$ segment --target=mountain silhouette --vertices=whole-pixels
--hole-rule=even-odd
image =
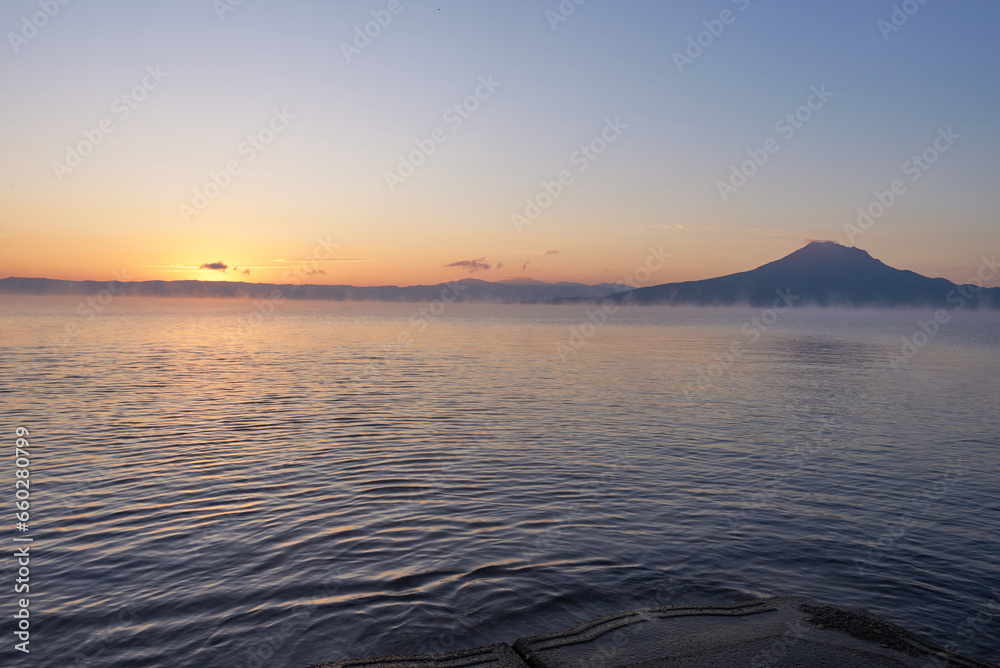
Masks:
[[[982,288],[972,285],[957,285],[943,278],[929,278],[911,271],[895,269],[874,258],[862,249],[844,246],[831,241],[814,241],[785,257],[752,270],[711,279],[666,284],[641,288],[613,295],[612,299],[640,304],[684,304],[717,305],[749,304],[756,306],[770,306],[790,293],[785,301],[796,305],[867,307],[960,307],[1000,307],[1000,288]]]

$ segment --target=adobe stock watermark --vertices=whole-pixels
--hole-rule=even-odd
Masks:
[[[251,163],[282,133],[288,128],[290,123],[295,117],[287,111],[287,106],[280,109],[274,107],[271,119],[261,128],[238,145],[237,152],[243,159],[228,160],[221,171],[209,171],[209,178],[199,187],[195,187],[190,203],[183,202],[179,204],[179,211],[185,223],[190,223],[193,218],[199,215],[232,184],[234,178],[242,172],[243,167]]]
[[[892,4],[892,11],[888,19],[879,19],[876,24],[883,37],[884,41],[888,41],[891,35],[898,31],[926,4],[928,0],[904,0],[901,4]]]
[[[916,522],[919,517],[928,510],[932,503],[939,501],[950,490],[950,484],[964,476],[968,471],[961,458],[949,463],[947,471],[930,487],[910,500],[911,511],[901,512],[897,520],[885,522],[885,528],[876,541],[867,542],[868,549],[864,558],[853,558],[859,576],[864,577],[868,570],[879,565],[887,552],[891,551],[905,536],[907,532]]]
[[[781,147],[781,143],[775,137],[769,137],[760,147],[748,149],[745,153],[750,157],[738,165],[731,165],[731,173],[727,181],[718,180],[716,185],[722,201],[727,202],[730,196],[747,184],[749,179],[756,174]],[[784,141],[788,141],[813,117],[814,113],[822,108],[834,94],[826,89],[825,85],[810,87],[810,94],[806,99],[805,103],[778,119],[774,127]]]
[[[792,307],[801,297],[794,294],[790,287],[784,290],[778,289],[772,306],[765,309],[758,315],[744,322],[740,329],[741,334],[749,339],[749,344],[755,343],[778,322],[780,316]],[[686,399],[693,400],[696,394],[703,394],[713,381],[721,377],[740,360],[747,350],[747,344],[742,341],[737,341],[732,344],[727,352],[712,354],[716,362],[707,364],[699,373],[693,389],[686,387],[684,392]]]
[[[145,67],[145,75],[141,82],[113,100],[109,107],[112,115],[101,119],[93,129],[89,128],[83,131],[83,139],[65,147],[65,155],[63,162],[53,161],[51,165],[58,182],[62,182],[66,176],[81,166],[86,158],[94,153],[95,149],[103,143],[117,128],[116,122],[121,123],[127,120],[139,106],[143,102],[148,98],[150,93],[158,88],[169,74],[162,71],[158,65]]]
[[[767,648],[759,651],[751,658],[750,668],[769,668],[786,665],[784,659],[790,650],[808,635],[810,631],[816,627],[807,624],[801,619],[796,619],[785,623],[785,631],[778,637],[771,641]]]
[[[556,342],[556,353],[564,364],[573,352],[581,348],[608,322],[609,316],[614,315],[623,304],[609,297],[603,300],[599,307],[585,313],[586,321],[569,328],[569,336],[566,343]],[[615,293],[625,293],[623,300],[627,304],[633,289],[647,285],[653,274],[664,266],[672,254],[664,252],[662,245],[657,249],[649,246],[649,253],[644,263],[622,278],[616,285]]]
[[[370,46],[373,40],[380,36],[383,30],[390,25],[394,17],[400,14],[404,9],[400,0],[390,0],[384,9],[370,11],[373,20],[355,26],[353,32],[353,40],[349,42],[341,42],[340,49],[349,65],[354,57],[361,54],[363,50]]]
[[[443,287],[439,297],[432,300],[425,306],[421,307],[409,318],[409,325],[416,328],[418,334],[422,334],[428,326],[444,314],[448,306],[459,300],[462,294],[469,287],[457,281],[451,281]],[[367,363],[359,374],[355,375],[352,379],[356,383],[370,376],[376,376],[393,362],[393,357],[399,354],[407,347],[413,344],[413,335],[409,329],[403,329],[397,336],[396,340],[392,342],[391,346],[386,348],[377,362],[373,361]]]
[[[420,481],[427,484],[426,488],[412,491],[408,494],[409,500],[390,511],[389,517],[395,521],[410,513],[420,509],[421,505],[436,497],[448,495],[448,480],[459,474],[463,466],[492,451],[498,436],[509,423],[500,421],[500,416],[490,415],[477,425],[476,429],[469,437],[451,445],[441,444],[442,459],[448,461],[435,473]]]
[[[137,612],[135,600],[130,600],[119,608],[114,618],[114,625],[109,618],[107,625],[81,645],[78,653],[70,657],[64,657],[66,666],[80,667],[95,665],[95,661],[114,645],[114,638],[120,638],[125,635],[124,631],[139,624],[142,619],[148,619],[148,613],[141,615]]]
[[[853,244],[854,240],[872,227],[876,221],[882,218],[888,211],[908,190],[907,184],[901,178],[891,181],[886,191],[875,190],[873,194],[874,198],[868,205],[859,207],[857,211],[858,215],[855,224],[845,223],[843,228],[849,244]],[[961,137],[949,125],[947,129],[937,128],[938,136],[920,153],[914,155],[901,166],[903,176],[908,176],[909,183],[916,183]]]
[[[245,647],[240,648],[240,661],[235,665],[247,668],[258,668],[265,666],[274,665],[273,658],[274,654],[286,644],[293,642],[306,632],[313,620],[317,606],[313,605],[297,605],[287,609],[282,616],[282,621],[268,628],[261,629],[247,642]]]
[[[726,27],[734,23],[739,14],[728,8],[721,11],[717,18],[708,19],[701,22],[705,29],[687,38],[687,44],[683,52],[677,50],[672,54],[673,60],[681,75],[687,66],[692,65],[724,32]],[[741,12],[749,8],[752,0],[732,0],[733,4],[737,5]]]
[[[903,342],[899,352],[888,355],[890,368],[897,370],[907,365],[951,320],[951,316],[946,309],[938,309],[927,321],[917,320],[917,329],[912,335],[903,337]],[[975,275],[968,278],[965,284],[960,285],[949,291],[945,298],[947,303],[951,305],[953,312],[965,308],[987,285],[1000,271],[995,253],[991,258],[982,257],[982,262]]]
[[[243,4],[244,0],[213,0],[212,5],[220,21],[224,21],[227,14],[234,12],[237,8]]]
[[[124,268],[119,272],[112,272],[114,278],[102,289],[95,295],[88,296],[77,306],[74,312],[80,318],[88,322],[92,321],[106,309],[116,297],[124,291],[123,283],[133,279],[126,276],[126,269]],[[75,320],[66,323],[62,336],[50,335],[50,341],[54,344],[61,346],[67,345],[80,331],[80,327]]]
[[[543,212],[550,207],[564,193],[566,188],[574,184],[576,176],[571,169],[565,169],[560,171],[552,181],[541,181],[541,188],[534,197],[525,198],[525,206],[521,213],[512,213],[510,217],[515,230],[520,234],[525,227],[537,221]],[[569,157],[569,164],[576,169],[577,174],[585,172],[599,157],[605,153],[611,144],[615,143],[629,126],[621,121],[620,116],[616,116],[613,120],[609,118],[605,119],[605,125],[599,134],[587,143],[578,147]]]
[[[727,517],[730,531],[734,532],[745,528],[759,513],[772,505],[777,497],[785,490],[790,481],[808,465],[819,453],[833,444],[836,434],[843,430],[843,423],[840,417],[827,418],[819,418],[820,426],[809,438],[798,441],[788,454],[784,455],[784,463],[788,466],[773,474],[770,481],[758,481],[754,492],[741,502],[739,510],[729,512]],[[812,441],[807,446],[805,440]]]
[[[396,188],[416,173],[417,169],[426,163],[427,159],[437,151],[438,147],[448,141],[449,137],[448,131],[442,127],[437,127],[426,139],[416,139],[414,143],[416,148],[406,155],[398,155],[397,171],[386,171],[384,175],[390,191],[395,192]],[[502,84],[494,80],[493,75],[479,77],[478,84],[471,94],[447,108],[442,115],[442,119],[454,133],[481,107],[482,103],[490,98]]]
[[[63,6],[68,5],[71,0],[38,0],[40,11],[22,17],[20,29],[17,33],[8,31],[8,40],[15,54],[19,53],[20,49],[39,34],[60,12]]]
[[[248,642],[242,645],[239,652],[233,655],[239,658],[236,666],[242,666],[246,668],[256,668],[275,665],[274,654],[284,646],[294,643],[308,630],[321,603],[341,593],[348,580],[343,577],[341,568],[328,567],[325,575],[324,582],[307,597],[303,604],[290,608],[281,617],[281,622],[264,629]],[[208,635],[207,643],[215,635]]]
[[[275,313],[277,306],[288,299],[285,290],[285,286],[273,288],[266,299],[254,299],[254,309],[247,317],[239,316],[235,333],[227,334],[227,342],[229,346],[236,346],[254,331],[263,325],[266,320]],[[315,274],[319,269],[320,263],[333,259],[333,251],[338,245],[332,242],[329,233],[325,239],[318,236],[310,258],[303,259],[294,267],[286,271],[282,277],[289,290],[294,291],[302,284],[306,278]]]
[[[950,651],[962,651],[956,638],[963,638],[967,640],[971,640],[978,636],[994,619],[994,612],[1000,617],[1000,587],[992,592],[992,599],[988,601],[984,607],[986,611],[976,610],[965,618],[962,623],[958,625],[952,633],[948,634],[949,639],[941,646]],[[943,657],[928,658],[921,668],[947,668],[953,664]],[[991,637],[996,637],[995,631]]]
[[[587,0],[561,0],[555,10],[546,10],[545,17],[549,24],[552,31],[556,31],[559,25],[567,21],[576,11],[578,7],[584,4]]]
[[[68,487],[62,489],[61,493],[49,507],[50,512],[72,513],[75,495],[88,493],[93,488],[98,485],[114,479],[119,472],[112,468],[105,465],[101,466],[96,465],[92,468],[87,470],[74,472],[75,477]]]
[[[535,536],[533,550],[530,545],[524,549],[521,556],[523,561],[530,564],[544,552],[549,551],[560,539],[565,528],[578,520],[584,514],[586,506],[596,502],[607,493],[612,484],[620,477],[620,470],[631,468],[633,462],[628,445],[624,443],[621,448],[614,450],[614,462],[607,466],[605,472],[581,486],[580,493],[581,501],[575,503],[559,516],[555,517],[549,527]]]
[[[477,627],[478,620],[464,612],[459,612],[449,608],[450,614],[436,613],[433,625],[435,636],[429,638],[423,634],[419,634],[404,627],[400,637],[407,640],[407,645],[414,648],[414,655],[434,655],[450,653],[459,649],[465,636]]]

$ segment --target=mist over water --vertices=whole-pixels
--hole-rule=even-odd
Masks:
[[[248,301],[118,299],[92,318],[77,313],[80,298],[0,298],[2,430],[12,445],[16,426],[30,429],[32,447],[32,659],[37,665],[136,666],[290,666],[376,654],[442,652],[564,628],[602,614],[644,606],[734,602],[757,596],[790,594],[867,609],[926,637],[987,660],[1000,661],[1000,510],[998,402],[1000,314],[955,312],[940,328],[925,327],[933,312],[674,308],[623,307],[602,321],[589,306],[450,305],[436,313],[421,304],[285,303],[267,311]],[[9,550],[1,566],[7,583],[16,569]],[[966,621],[981,612],[994,620],[978,627]]]

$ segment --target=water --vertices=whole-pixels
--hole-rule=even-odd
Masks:
[[[18,425],[31,430],[31,522],[26,535],[10,530],[1,580],[14,581],[13,535],[31,536],[31,663],[38,665],[125,666],[291,666],[375,654],[448,651],[563,628],[595,616],[639,606],[735,602],[754,596],[793,594],[868,609],[927,637],[988,660],[1000,661],[999,314],[956,314],[898,370],[889,361],[929,314],[916,311],[803,311],[782,314],[753,341],[755,323],[774,315],[751,309],[622,309],[600,327],[589,327],[585,306],[451,305],[440,315],[411,304],[284,304],[259,317],[249,301],[116,300],[91,319],[78,298],[4,298],[2,302],[2,432],[12,446]],[[3,596],[4,635],[12,645],[14,599]],[[13,480],[13,457],[3,465]]]

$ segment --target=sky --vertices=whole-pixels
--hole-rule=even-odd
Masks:
[[[755,268],[817,239],[858,246],[890,265],[964,283],[1000,246],[1000,125],[996,121],[1000,98],[1000,5],[992,0],[685,1],[638,0],[391,0],[322,2],[318,0],[5,0],[0,6],[0,276],[109,280],[189,279],[370,285],[431,284],[459,278],[618,282],[645,264],[653,248],[671,257],[647,284],[705,278]]]

